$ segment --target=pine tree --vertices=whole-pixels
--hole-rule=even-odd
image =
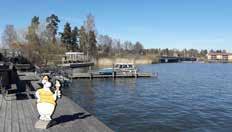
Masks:
[[[79,49],[78,45],[79,31],[77,27],[74,27],[74,28],[71,33],[71,40],[72,50],[74,51]]]
[[[46,18],[46,22],[47,22],[46,28],[50,36],[50,38],[53,44],[57,43],[56,42],[56,37],[58,29],[58,24],[60,21],[58,17],[59,16],[57,16],[53,14],[52,15]]]
[[[61,42],[66,46],[67,50],[71,50],[72,48],[72,44],[71,46],[72,40],[72,34],[71,27],[69,23],[66,23],[64,27],[64,29],[63,33],[60,33],[61,37]]]

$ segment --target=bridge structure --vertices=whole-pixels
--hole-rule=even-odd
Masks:
[[[161,56],[159,60],[161,64],[162,63],[173,63],[184,62],[188,62],[189,61],[190,62],[197,61],[197,58],[195,57],[178,57],[166,56],[162,56],[162,58]]]

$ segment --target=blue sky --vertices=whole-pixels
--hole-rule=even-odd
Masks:
[[[138,41],[142,42],[145,48],[177,48],[184,49],[182,48],[213,49],[226,49],[231,51],[232,47],[232,0],[113,0],[36,0],[1,0],[0,9],[0,32],[2,33],[6,24],[13,24],[16,28],[21,29],[26,28],[30,23],[31,18],[36,15],[40,17],[41,21],[44,21],[46,17],[53,13],[60,17],[62,23],[59,25],[62,29],[65,22],[70,22],[72,26],[76,25],[78,26],[82,24],[87,14],[91,12],[95,17],[97,32],[100,34],[107,34],[115,38],[123,40],[129,40],[133,42]]]

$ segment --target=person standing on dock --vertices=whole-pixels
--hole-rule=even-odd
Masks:
[[[55,85],[55,91],[56,93],[58,98],[61,98],[61,90],[60,89],[61,85],[60,81],[56,80]]]
[[[48,76],[45,76],[42,81],[43,86],[44,87],[36,91],[37,103],[37,109],[40,115],[40,118],[38,119],[45,121],[50,121],[51,119],[51,117],[54,112],[56,105],[56,103],[57,97],[61,96],[59,90],[60,84],[59,86],[57,82],[56,85],[56,89],[55,93],[52,92],[50,88],[51,88],[51,82],[49,82]]]

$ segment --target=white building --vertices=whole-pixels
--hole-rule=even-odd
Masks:
[[[63,62],[83,62],[88,61],[88,57],[86,55],[85,56],[83,52],[66,52],[65,54],[65,58],[62,59]]]

